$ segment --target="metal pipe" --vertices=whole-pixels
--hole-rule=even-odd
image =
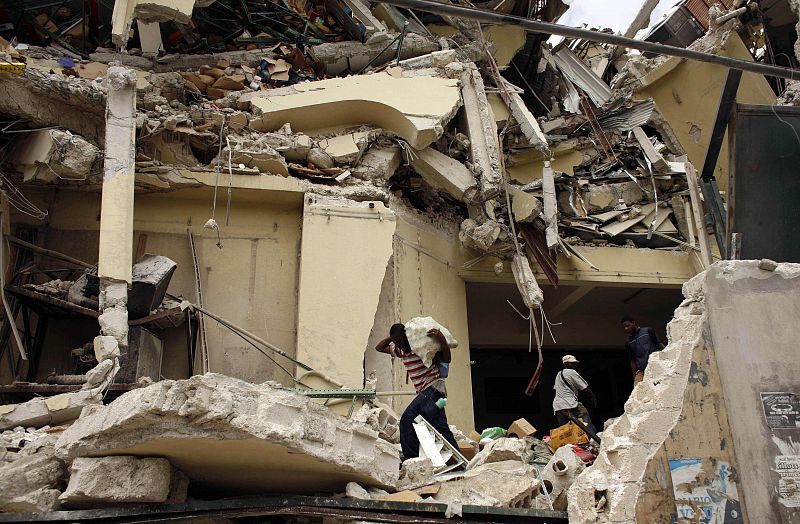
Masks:
[[[474,8],[444,4],[428,0],[384,0],[385,4],[447,16],[454,16],[489,23],[519,26],[529,31],[585,40],[619,46],[632,49],[721,65],[730,68],[786,79],[800,79],[800,71],[793,69],[748,61],[667,45],[638,40],[621,36],[582,29]]]

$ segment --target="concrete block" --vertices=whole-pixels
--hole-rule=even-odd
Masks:
[[[389,146],[377,145],[375,144],[368,148],[361,158],[357,165],[351,170],[354,177],[364,180],[386,181],[391,177],[399,166],[401,161],[401,155],[399,146],[393,145]]]
[[[60,497],[62,504],[69,507],[89,507],[101,505],[124,503],[156,503],[165,502],[170,494],[172,467],[168,460],[161,458],[140,458],[132,456],[110,456],[93,458],[76,458],[72,463],[69,483],[66,490]]]
[[[429,479],[433,476],[434,472],[432,461],[426,457],[419,457],[405,460],[401,465],[400,474],[400,485],[406,485],[417,484],[425,481]]]
[[[59,499],[61,492],[59,489],[49,488],[42,488],[37,490],[15,497],[5,502],[0,502],[0,512],[11,513],[42,512],[59,510],[61,506]]]
[[[462,478],[442,483],[438,493],[433,497],[436,502],[451,504],[464,504],[487,505],[495,507],[513,507],[520,508],[529,507],[535,491],[540,487],[533,467],[518,461],[506,461],[482,465],[467,471]]]
[[[112,307],[104,310],[102,314],[98,317],[100,328],[102,335],[114,337],[118,343],[121,349],[127,347],[128,339],[128,317],[126,309],[118,307]]]
[[[106,360],[118,358],[120,355],[120,349],[117,340],[114,336],[101,335],[94,338],[94,351],[96,360],[101,363]]]
[[[345,493],[348,498],[351,498],[363,500],[371,500],[371,496],[368,491],[361,486],[355,482],[348,482],[345,489]]]
[[[477,182],[468,168],[460,162],[430,147],[422,150],[410,151],[406,150],[406,160],[419,175],[429,184],[435,188],[443,190],[457,200],[469,204],[475,202],[479,196],[479,190]]]
[[[63,462],[55,456],[51,447],[49,451],[43,451],[34,455],[21,457],[11,462],[4,463],[0,468],[0,508],[8,504],[23,504],[26,500],[35,506],[37,500],[45,500],[44,493],[34,494],[37,490],[48,489],[55,489],[64,477],[66,473],[66,468]]]
[[[473,468],[488,463],[507,461],[523,461],[526,453],[526,445],[524,440],[513,438],[498,438],[487,444],[469,463],[469,468]]]
[[[574,452],[570,446],[561,446],[555,453],[542,472],[542,483],[540,486],[540,491],[543,495],[545,489],[549,492],[550,498],[554,509],[563,511],[567,509],[567,491],[578,476],[585,470],[585,466],[583,462]]]

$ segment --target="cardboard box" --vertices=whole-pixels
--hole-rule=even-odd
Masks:
[[[507,436],[512,437],[523,438],[529,436],[534,436],[537,432],[536,428],[531,425],[526,419],[520,418],[512,423],[509,427],[507,431]]]
[[[566,444],[585,444],[589,442],[589,438],[577,425],[570,421],[564,425],[550,431],[550,441],[549,446],[554,451]]]
[[[471,460],[475,456],[477,452],[477,446],[475,445],[463,442],[459,442],[459,451],[467,460]]]
[[[474,430],[473,430],[469,433],[468,437],[472,440],[477,443],[480,442],[480,433]]]

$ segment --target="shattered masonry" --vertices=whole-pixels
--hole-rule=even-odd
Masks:
[[[729,71],[722,66],[597,43],[601,28],[557,42],[518,26],[490,24],[367,0],[116,0],[110,3],[67,1],[56,7],[21,2],[0,10],[0,258],[4,313],[0,329],[0,522],[19,513],[97,509],[135,520],[142,508],[205,508],[209,519],[225,518],[226,503],[262,517],[274,503],[288,523],[392,521],[401,509],[407,518],[523,519],[586,523],[715,521],[794,522],[800,502],[790,470],[797,462],[796,427],[766,412],[768,400],[794,406],[797,366],[788,330],[798,312],[796,263],[726,260],[737,251],[712,234],[727,226],[714,216],[733,215],[736,182],[718,114]],[[647,27],[656,3],[647,0],[624,35],[728,58],[797,67],[798,1],[723,0],[710,8],[683,2]],[[404,322],[411,345],[427,365],[439,349],[427,330],[440,329],[451,348],[446,409],[459,452],[401,460],[400,415],[414,397],[401,363],[373,350],[393,323]],[[600,442],[557,444],[550,400],[555,371],[566,347],[613,379],[602,387]],[[643,380],[630,392],[618,318],[633,309],[668,331],[667,349],[651,356]],[[745,73],[736,87],[735,103],[772,107],[800,105],[798,81]],[[556,23],[569,6],[565,0],[477,2],[479,9]],[[488,406],[502,381],[503,411]]]

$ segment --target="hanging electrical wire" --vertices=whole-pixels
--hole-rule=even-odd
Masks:
[[[0,169],[0,191],[6,198],[11,206],[15,208],[16,210],[37,220],[44,220],[48,215],[47,211],[41,210],[26,197],[21,192],[12,182],[8,176]]]

